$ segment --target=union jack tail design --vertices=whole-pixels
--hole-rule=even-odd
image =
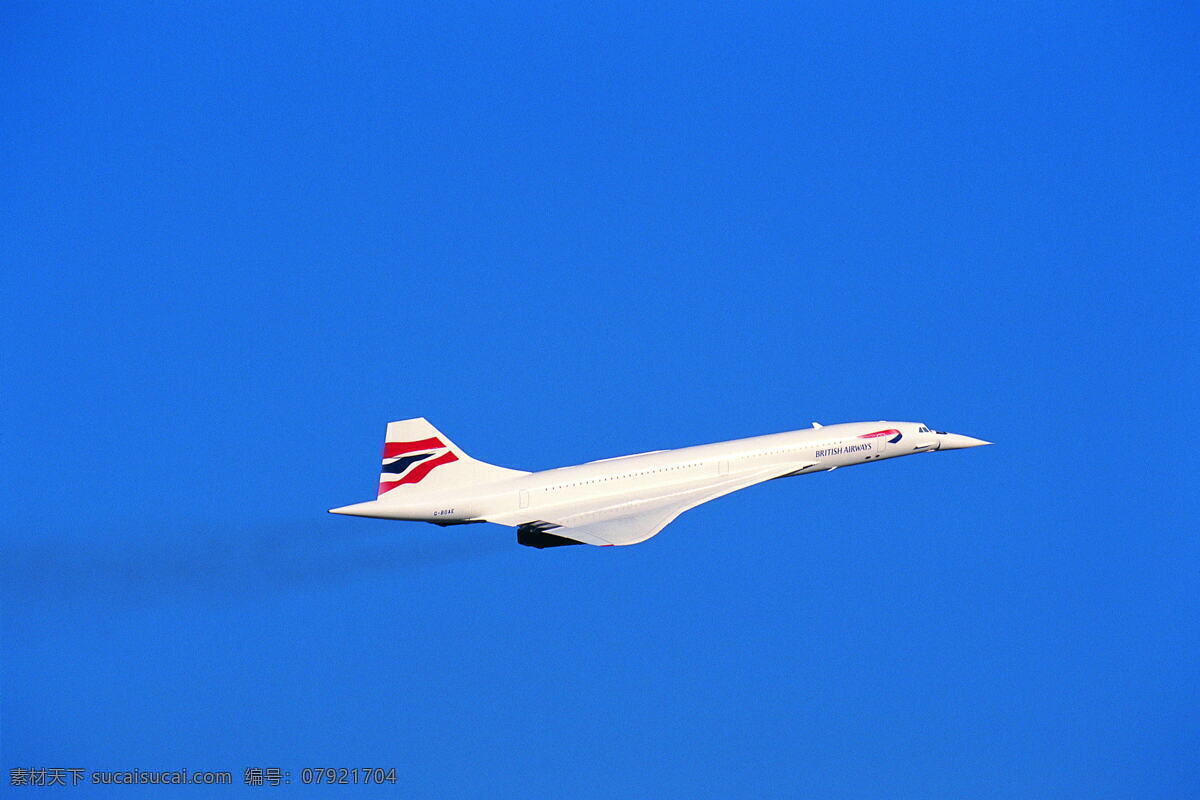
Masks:
[[[396,493],[397,488],[406,485],[413,487],[440,489],[450,486],[485,482],[526,473],[495,466],[471,458],[422,417],[388,423],[386,432],[377,497],[381,498],[386,494],[390,497],[411,491],[407,488]]]
[[[437,467],[460,460],[453,451],[449,450],[444,442],[436,436],[416,441],[385,442],[378,496],[382,495],[400,485],[420,483]]]
[[[882,437],[894,437],[888,439],[888,443],[896,443],[900,441],[902,437],[902,433],[896,429],[886,429],[857,436],[858,438],[871,439]]]

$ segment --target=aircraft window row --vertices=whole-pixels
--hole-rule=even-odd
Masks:
[[[590,485],[595,483],[640,476],[653,473],[683,469],[699,465],[699,461],[684,464],[616,476],[609,476],[576,483],[547,487],[548,492],[564,488],[571,488],[581,485]],[[782,448],[766,452],[760,455],[768,455],[794,451],[802,449],[802,447],[795,447],[791,448]],[[819,446],[827,445],[827,442]]]
[[[692,462],[692,463],[677,465],[669,467],[663,467],[653,470],[647,470],[642,472],[611,476],[568,484],[546,487],[546,491],[552,491],[564,488],[570,488],[582,485],[590,485],[595,483],[621,479],[644,475],[663,471],[684,469],[689,467],[696,466],[699,462]]]

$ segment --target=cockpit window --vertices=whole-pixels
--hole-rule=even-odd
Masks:
[[[930,430],[927,426],[923,425],[922,424],[919,428],[919,432],[930,432]]]

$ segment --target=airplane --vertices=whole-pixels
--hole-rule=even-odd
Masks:
[[[812,428],[677,449],[652,451],[537,472],[528,472],[496,466],[471,458],[423,417],[387,423],[377,499],[328,510],[332,514],[427,522],[442,526],[486,522],[516,527],[518,543],[539,549],[567,545],[621,546],[640,543],[656,535],[683,512],[724,495],[769,480],[821,472],[913,454],[968,448],[992,444],[969,436],[932,430],[922,423],[881,421],[823,425],[813,421]]]

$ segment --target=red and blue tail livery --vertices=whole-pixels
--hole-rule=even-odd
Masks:
[[[380,480],[377,497],[403,484],[415,484],[420,482],[431,472],[439,466],[457,461],[457,457],[439,437],[432,437],[415,441],[385,442]]]
[[[385,433],[377,500],[390,504],[407,503],[416,495],[428,496],[432,493],[456,492],[467,486],[511,478],[526,473],[483,463],[472,458],[423,417],[389,422]]]

